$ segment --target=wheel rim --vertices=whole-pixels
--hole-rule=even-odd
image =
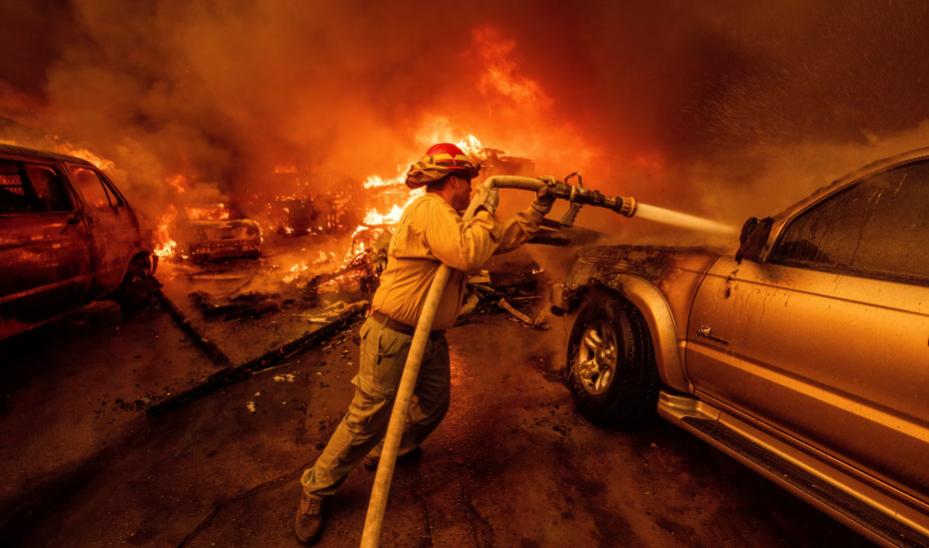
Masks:
[[[616,338],[613,327],[605,322],[596,322],[587,327],[579,344],[576,358],[577,376],[584,388],[591,394],[600,394],[609,388],[615,374],[617,357]]]

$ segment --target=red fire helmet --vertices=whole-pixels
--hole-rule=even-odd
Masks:
[[[453,172],[460,175],[464,178],[471,179],[477,176],[481,168],[480,165],[471,164],[466,154],[456,145],[449,143],[439,143],[431,147],[426,151],[426,155],[418,162],[410,167],[405,183],[411,188],[417,188],[438,180]]]
[[[431,147],[426,151],[426,155],[432,155],[435,161],[435,164],[453,170],[465,170],[470,168],[471,166],[467,156],[458,146],[450,143],[439,143]]]

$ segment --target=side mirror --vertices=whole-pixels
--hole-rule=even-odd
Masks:
[[[743,258],[756,262],[759,260],[761,252],[766,244],[775,220],[770,217],[759,220],[754,217],[750,217],[743,226],[740,237],[740,247],[735,256],[736,262],[740,264]]]

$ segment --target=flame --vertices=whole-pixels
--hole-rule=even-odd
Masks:
[[[479,140],[473,135],[470,134],[465,137],[456,143],[459,148],[469,156],[477,158],[486,158],[486,153],[485,148]]]
[[[451,122],[448,118],[440,116],[428,116],[424,119],[421,129],[416,133],[415,138],[418,143],[425,147],[444,142],[453,143],[469,156],[472,161],[484,161],[488,156],[488,152],[481,140],[461,127]]]
[[[296,264],[290,269],[289,274],[284,277],[283,280],[286,284],[292,282],[301,276],[302,273],[307,271],[310,267],[305,261],[300,263]]]
[[[293,164],[283,164],[275,166],[274,173],[281,174],[281,173],[290,174],[297,174],[297,167]]]
[[[67,142],[55,147],[54,151],[61,154],[65,154],[86,160],[94,165],[99,169],[104,171],[112,168],[116,165],[110,160],[105,159],[93,153],[86,149],[79,149]]]
[[[399,173],[395,178],[386,180],[377,175],[373,175],[368,177],[363,184],[365,189],[403,184],[405,179],[405,170],[402,166],[398,166],[398,171]]]
[[[168,235],[168,226],[174,218],[176,214],[176,208],[169,204],[169,210],[162,217],[158,224],[157,228],[154,233],[155,245],[155,254],[161,259],[167,259],[175,256],[177,251],[177,243]]]

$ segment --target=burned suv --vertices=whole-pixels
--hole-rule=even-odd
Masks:
[[[694,434],[883,546],[929,546],[929,244],[929,148],[866,166],[775,217],[746,222],[740,240],[723,251],[665,247],[605,246],[582,249],[565,283],[554,287],[554,311],[571,313],[574,319],[568,348],[569,385],[579,409],[592,421],[615,426],[628,425],[655,413]]]
[[[156,266],[150,232],[143,234],[134,212],[109,178],[92,164],[79,158],[0,144],[0,339],[33,327],[103,296],[112,296],[126,303],[137,290],[156,282],[152,277]]]

